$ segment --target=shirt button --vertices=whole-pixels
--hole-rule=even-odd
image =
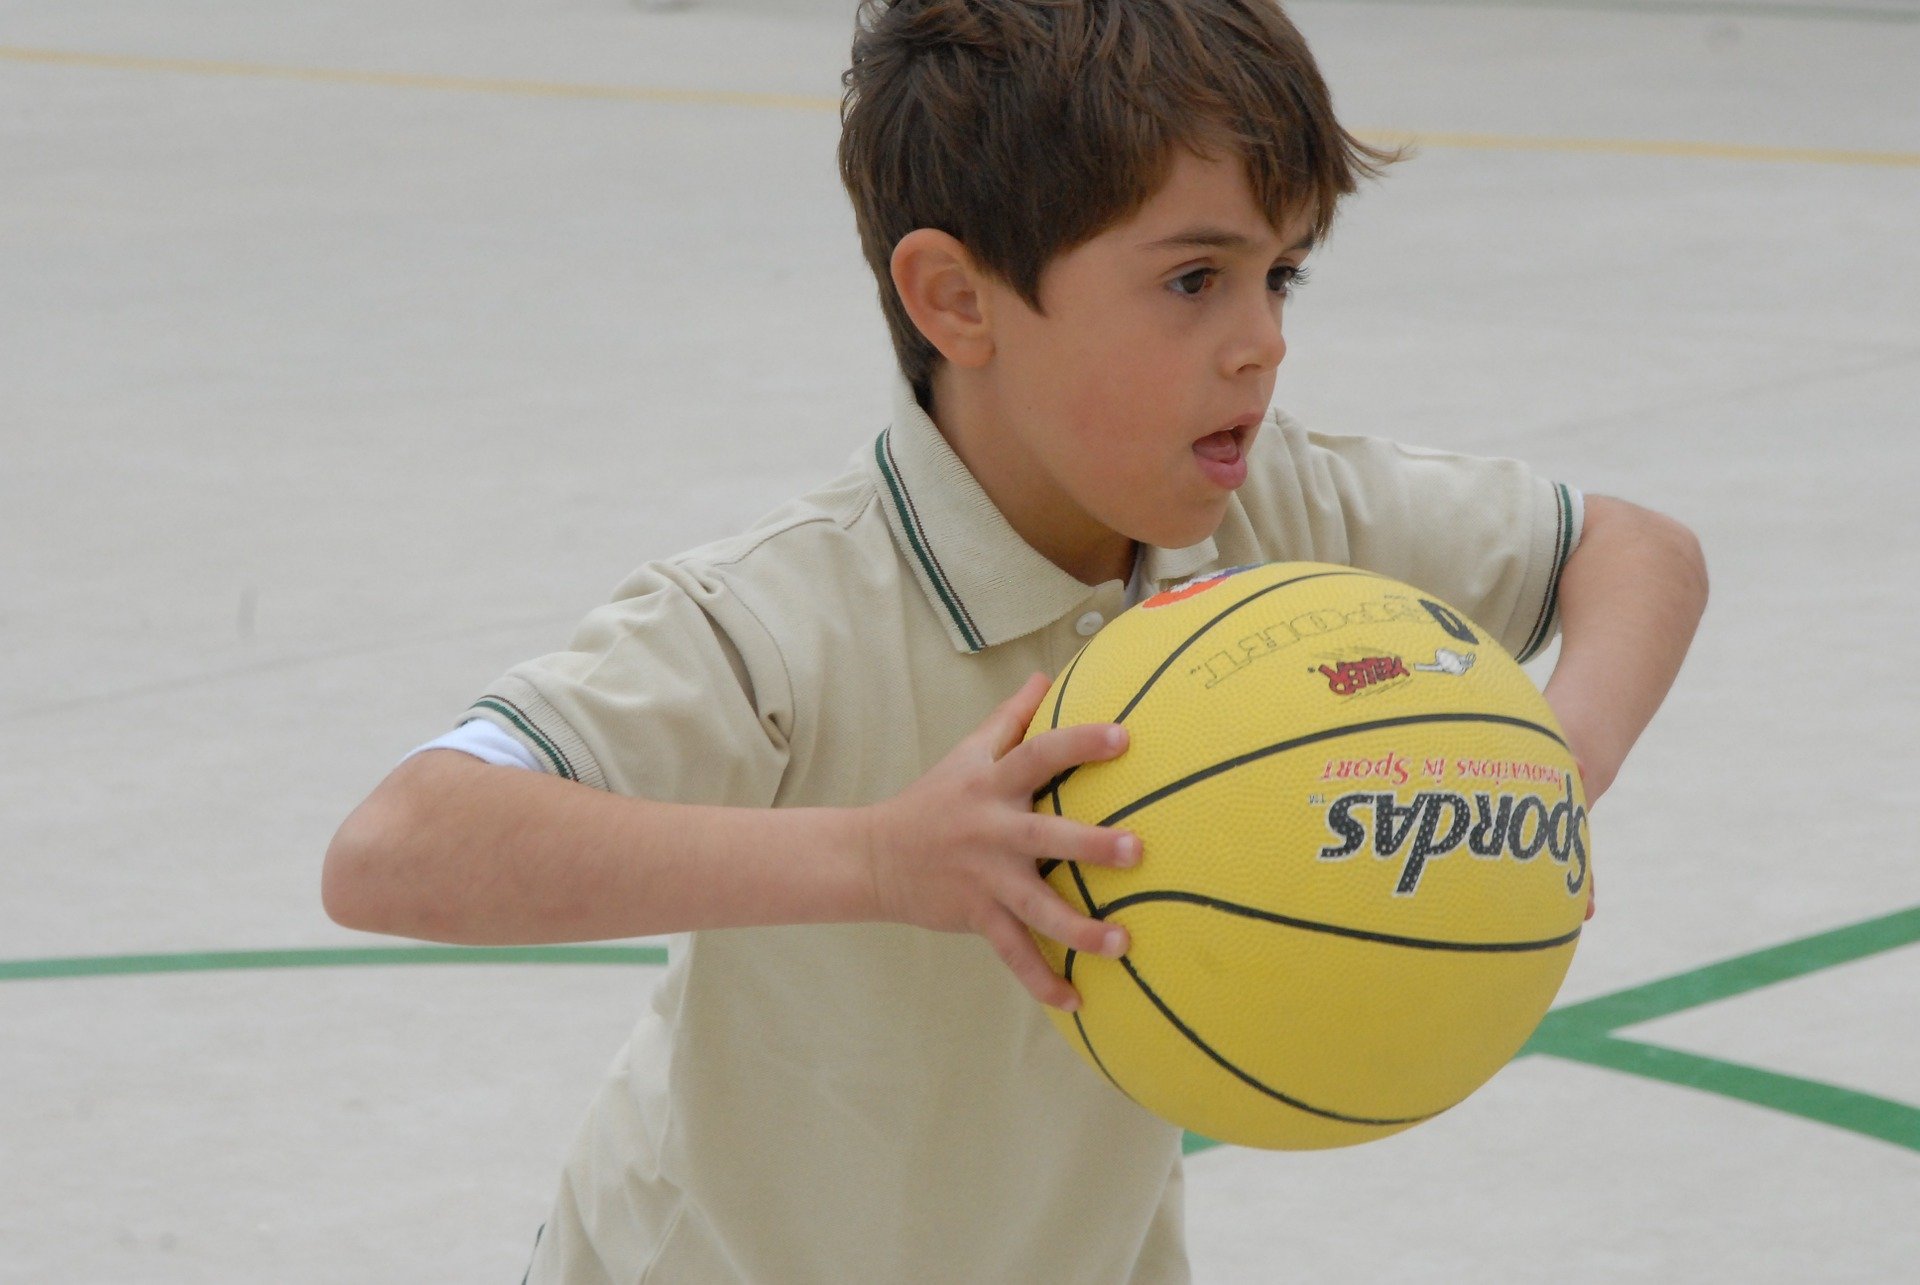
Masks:
[[[1080,636],[1089,637],[1096,633],[1104,624],[1104,618],[1099,612],[1088,611],[1075,621],[1075,630]]]

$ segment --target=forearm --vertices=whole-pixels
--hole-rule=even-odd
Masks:
[[[1561,651],[1545,693],[1582,765],[1588,797],[1595,800],[1610,786],[1624,759],[1661,704],[1678,673],[1707,601],[1707,574],[1697,540],[1682,524],[1658,514],[1606,496],[1587,499],[1587,519],[1581,542],[1564,570],[1560,587]]]
[[[369,931],[461,944],[498,945],[599,940],[717,927],[856,920],[872,917],[872,889],[861,857],[864,817],[847,809],[748,809],[670,804],[627,798],[523,769],[488,765],[456,751],[435,749],[404,762],[341,827],[326,855],[322,900],[338,923]]]

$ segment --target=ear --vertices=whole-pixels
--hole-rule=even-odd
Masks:
[[[916,327],[947,361],[964,368],[984,365],[994,351],[982,287],[985,278],[959,239],[933,228],[917,228],[897,242],[890,261],[891,276],[901,302]]]

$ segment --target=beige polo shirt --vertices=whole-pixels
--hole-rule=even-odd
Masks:
[[[667,973],[587,1113],[534,1259],[532,1282],[801,1285],[1185,1282],[1179,1131],[1135,1106],[1070,1051],[984,940],[890,923],[696,931],[673,940]],[[631,796],[742,806],[859,805],[891,797],[931,766],[1037,668],[1056,673],[1099,625],[1125,607],[1123,584],[1084,585],[1024,544],[900,383],[892,423],[841,477],[778,510],[746,533],[640,569],[579,627],[570,649],[511,669],[472,709],[517,737],[552,773]],[[1213,568],[1284,558],[1364,565],[1436,593],[1523,655],[1553,634],[1555,584],[1580,528],[1578,496],[1514,463],[1415,452],[1378,440],[1316,436],[1273,412],[1251,450],[1250,475],[1213,539],[1183,550],[1144,550],[1149,592]]]

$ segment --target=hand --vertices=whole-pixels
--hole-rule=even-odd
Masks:
[[[879,917],[939,931],[971,931],[986,938],[1023,986],[1041,1002],[1069,1012],[1079,1007],[1076,991],[1048,967],[1028,929],[1082,952],[1117,957],[1128,949],[1125,929],[1076,913],[1038,874],[1036,862],[1049,859],[1122,867],[1137,863],[1141,844],[1135,835],[1033,811],[1033,795],[1058,773],[1078,764],[1115,758],[1127,748],[1127,729],[1116,724],[1089,724],[1051,730],[1023,742],[1023,737],[1049,686],[1046,674],[1036,674],[940,761],[896,798],[870,808],[865,855]]]

